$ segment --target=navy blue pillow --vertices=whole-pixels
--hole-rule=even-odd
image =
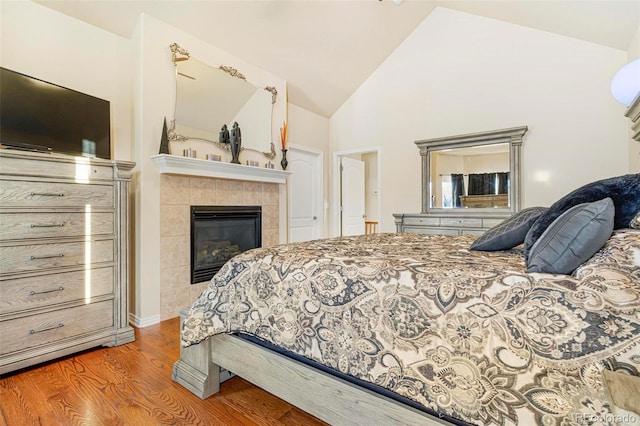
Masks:
[[[527,260],[532,246],[552,222],[568,209],[579,204],[594,202],[608,197],[612,199],[615,208],[614,229],[626,228],[640,208],[640,173],[625,175],[592,182],[573,191],[557,201],[541,216],[537,220],[529,230],[524,240],[525,254]]]
[[[544,207],[530,207],[520,211],[496,226],[488,230],[477,238],[470,247],[470,250],[485,251],[492,251],[507,250],[523,243],[526,235],[533,223],[548,209]]]

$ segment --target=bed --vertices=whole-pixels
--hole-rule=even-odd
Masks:
[[[219,391],[221,366],[332,424],[408,424],[575,425],[619,419],[603,380],[603,370],[639,377],[640,371],[640,229],[617,229],[598,252],[570,275],[526,272],[522,247],[492,252],[468,250],[475,237],[408,234],[377,234],[319,240],[250,250],[229,260],[181,320],[181,358],[174,366],[174,379],[203,398]]]

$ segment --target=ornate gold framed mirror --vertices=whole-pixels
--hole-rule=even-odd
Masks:
[[[191,140],[206,141],[225,151],[230,151],[229,144],[219,142],[219,134],[224,124],[230,129],[236,121],[242,128],[242,150],[249,150],[262,153],[265,157],[271,160],[277,156],[272,138],[273,107],[277,100],[278,92],[274,86],[260,87],[253,84],[237,69],[223,65],[213,67],[192,57],[187,50],[174,43],[170,45],[171,59],[175,67],[176,91],[174,110],[174,117],[169,126],[168,137],[171,142],[183,142]]]

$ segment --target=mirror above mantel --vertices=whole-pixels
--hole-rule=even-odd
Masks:
[[[474,213],[490,212],[510,214],[520,210],[520,178],[521,148],[523,137],[527,130],[526,126],[520,127],[416,141],[422,160],[422,213],[460,214],[461,212]]]
[[[182,146],[177,143],[193,141],[205,141],[218,150],[230,151],[229,144],[219,143],[219,134],[224,124],[230,129],[235,121],[242,128],[242,150],[251,150],[262,154],[271,161],[276,155],[274,144],[272,140],[273,112],[278,93],[274,86],[261,87],[248,81],[242,72],[230,66],[222,65],[215,67],[191,57],[188,51],[174,43],[170,46],[172,61],[175,66],[176,92],[174,117],[169,126],[168,133],[172,152],[182,152]]]

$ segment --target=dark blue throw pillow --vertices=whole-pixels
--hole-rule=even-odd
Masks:
[[[523,243],[526,235],[529,229],[542,214],[548,210],[544,207],[531,207],[522,210],[496,226],[488,230],[477,238],[470,247],[470,250],[485,251],[492,251],[507,250]]]
[[[626,228],[640,208],[640,173],[620,176],[592,182],[573,191],[557,201],[541,216],[537,220],[529,230],[524,240],[525,252],[525,257],[528,258],[530,250],[533,245],[552,222],[568,209],[579,204],[594,202],[608,197],[612,199],[615,208],[614,229]]]

